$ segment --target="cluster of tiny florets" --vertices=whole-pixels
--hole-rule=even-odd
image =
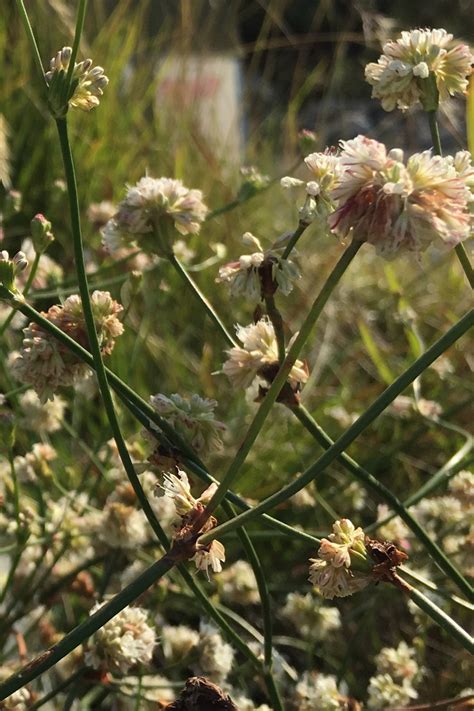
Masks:
[[[35,323],[30,323],[24,331],[25,336],[19,356],[13,363],[13,373],[21,382],[31,385],[38,395],[41,402],[52,400],[59,387],[72,385],[79,380],[87,376],[89,370],[67,347]],[[91,297],[92,308],[102,354],[109,355],[114,347],[115,339],[123,333],[123,326],[118,318],[123,307],[115,301],[108,292],[94,291]],[[84,347],[88,346],[87,332],[80,297],[75,295],[67,298],[63,304],[52,306],[43,316],[54,325]]]
[[[112,254],[125,247],[138,247],[148,253],[168,256],[172,250],[172,245],[176,232],[182,235],[197,234],[208,212],[200,190],[187,188],[180,180],[163,177],[156,179],[149,176],[141,178],[135,186],[128,187],[126,196],[119,204],[116,213],[106,224],[102,232],[104,247]]]
[[[388,112],[396,108],[405,110],[419,104],[428,110],[435,110],[438,100],[445,100],[452,95],[465,92],[474,61],[474,57],[469,46],[453,42],[453,35],[442,29],[417,29],[402,32],[400,39],[388,41],[383,47],[383,52],[377,62],[368,64],[365,70],[366,79],[372,87],[372,97],[381,100],[382,107]],[[431,79],[435,85],[435,97],[429,83]]]

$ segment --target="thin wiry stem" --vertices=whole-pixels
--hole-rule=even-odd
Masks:
[[[467,278],[471,287],[474,288],[474,271],[472,267],[468,256],[462,243],[458,243],[455,248],[455,252]],[[430,129],[433,142],[433,148],[435,153],[442,156],[442,148],[436,110],[427,112]]]
[[[41,86],[43,93],[47,94],[47,85],[44,73],[43,65],[37,42],[25,6],[23,0],[16,0],[16,4],[27,36],[32,50],[33,57],[39,76],[39,83]]]
[[[185,284],[194,294],[201,304],[205,311],[216,325],[229,345],[233,347],[238,345],[235,340],[228,331],[219,316],[210,302],[205,296],[175,255],[170,255],[169,260],[170,262]]]

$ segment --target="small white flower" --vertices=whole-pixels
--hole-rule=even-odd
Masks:
[[[321,598],[314,596],[311,592],[304,595],[300,593],[289,593],[281,613],[283,617],[290,621],[304,638],[316,641],[322,641],[341,627],[341,617],[338,609],[323,603]]]
[[[53,399],[42,404],[34,390],[29,390],[19,396],[20,405],[24,415],[22,422],[25,427],[39,434],[46,433],[51,433],[61,429],[63,419],[66,406],[65,400],[59,396],[54,396]]]
[[[209,544],[200,546],[198,541],[197,550],[193,558],[194,561],[198,570],[204,570],[209,580],[209,568],[211,568],[214,573],[220,573],[222,570],[222,563],[225,562],[225,548],[223,544],[216,540],[214,540]]]
[[[383,648],[375,658],[377,672],[383,674],[388,673],[396,681],[401,683],[405,680],[412,681],[419,672],[419,666],[415,659],[416,653],[415,649],[408,646],[403,640],[396,648]]]

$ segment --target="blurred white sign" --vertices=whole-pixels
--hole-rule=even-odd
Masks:
[[[235,58],[224,54],[192,55],[171,55],[167,56],[158,69],[157,105],[180,111],[189,112],[190,117],[196,121],[196,127],[209,144],[213,152],[231,161],[240,162],[242,147],[241,71],[239,61]]]

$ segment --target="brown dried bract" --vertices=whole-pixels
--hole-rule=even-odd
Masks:
[[[165,711],[238,711],[237,707],[232,700],[229,695],[224,692],[217,686],[203,677],[191,677],[187,681],[184,689],[177,700],[165,707]]]
[[[398,549],[392,542],[388,541],[383,542],[366,537],[365,543],[367,552],[375,563],[372,569],[372,574],[375,578],[377,582],[382,581],[398,584],[398,578],[395,574],[398,566],[408,559],[408,555],[404,552]]]

